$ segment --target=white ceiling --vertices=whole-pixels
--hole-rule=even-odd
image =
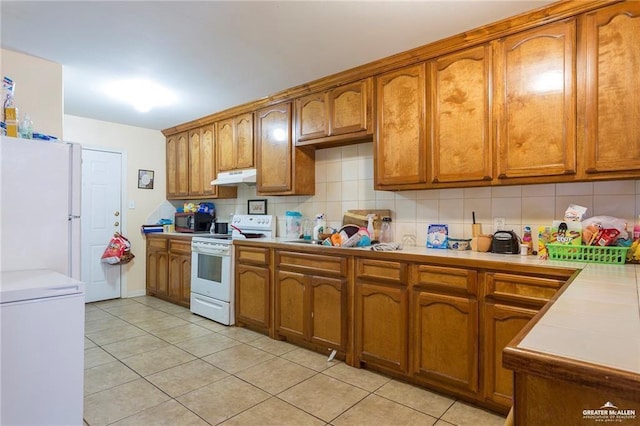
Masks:
[[[413,48],[551,3],[545,0],[469,1],[117,1],[1,1],[1,47],[60,63],[64,66],[64,113],[153,129],[163,129],[275,93],[282,90]],[[145,114],[109,98],[100,89],[109,79],[145,77],[176,90],[179,102],[171,107],[156,108]]]

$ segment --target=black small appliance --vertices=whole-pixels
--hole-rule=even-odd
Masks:
[[[210,213],[194,212],[188,213],[176,213],[174,217],[175,230],[178,232],[189,233],[203,233],[210,232],[210,229],[215,219]]]
[[[492,243],[492,253],[507,254],[518,254],[520,251],[520,239],[516,233],[512,231],[508,231],[502,230],[494,233]]]

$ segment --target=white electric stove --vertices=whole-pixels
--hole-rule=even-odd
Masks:
[[[233,325],[235,321],[234,306],[235,287],[234,282],[234,260],[233,239],[258,238],[271,238],[276,236],[276,218],[271,215],[234,215],[230,225],[234,226],[231,234],[200,234],[192,238],[191,291],[190,310],[194,313],[226,325]]]

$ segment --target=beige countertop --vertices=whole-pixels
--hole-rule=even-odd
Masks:
[[[613,265],[587,264],[577,277],[537,322],[520,342],[516,348],[534,351],[613,368],[640,375],[640,286],[638,280],[640,266],[632,265]]]

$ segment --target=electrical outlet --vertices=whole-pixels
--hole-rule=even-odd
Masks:
[[[496,231],[503,230],[505,227],[505,218],[500,218],[498,217],[493,219],[494,221],[494,231]]]

